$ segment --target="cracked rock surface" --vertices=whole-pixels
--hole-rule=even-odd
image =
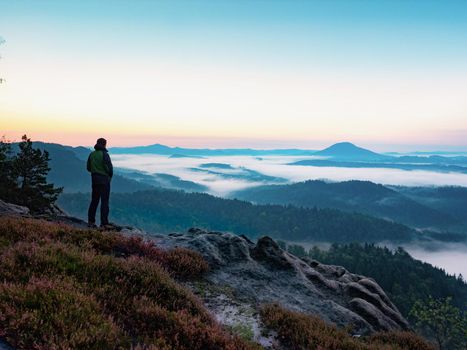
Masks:
[[[378,284],[371,278],[351,273],[342,267],[322,264],[310,258],[299,258],[281,249],[274,240],[268,237],[262,237],[255,244],[246,237],[229,233],[209,232],[198,229],[190,229],[186,234],[176,233],[155,238],[158,245],[164,248],[183,247],[198,251],[210,264],[211,270],[206,277],[206,285],[203,289],[209,289],[209,293],[197,293],[204,297],[206,305],[210,307],[209,299],[216,298],[216,303],[211,303],[211,311],[220,319],[227,309],[233,314],[242,314],[231,310],[237,305],[250,310],[254,338],[258,339],[261,335],[255,331],[257,327],[257,310],[261,304],[276,302],[289,309],[316,315],[329,322],[342,327],[351,326],[352,334],[367,334],[382,330],[408,330],[409,325]],[[223,323],[236,322],[235,315],[219,321]],[[238,316],[239,322],[248,322],[242,317]]]

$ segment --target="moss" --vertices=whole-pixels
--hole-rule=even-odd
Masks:
[[[237,323],[235,324],[230,326],[229,328],[232,333],[236,335],[245,340],[252,341],[254,337],[254,332],[252,326],[248,324],[241,323]]]

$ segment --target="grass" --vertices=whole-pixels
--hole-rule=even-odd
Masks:
[[[0,336],[5,337],[16,349],[256,349],[254,345],[230,334],[215,321],[197,298],[174,279],[196,279],[208,270],[208,265],[198,253],[184,249],[160,250],[151,242],[135,237],[126,237],[121,234],[91,230],[82,230],[40,220],[0,217]]]
[[[261,312],[261,318],[266,327],[276,332],[282,344],[289,349],[300,350],[310,349],[311,350],[420,350],[435,350],[434,346],[428,343],[422,338],[411,332],[379,332],[369,337],[359,338],[355,338],[351,336],[344,330],[328,324],[316,316],[312,316],[297,312],[287,310],[276,304],[270,304],[263,306]]]

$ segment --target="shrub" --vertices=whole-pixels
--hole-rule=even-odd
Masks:
[[[422,338],[418,336],[414,333],[405,331],[396,332],[392,331],[393,332],[379,332],[371,336],[367,340],[367,342],[376,348],[385,344],[389,344],[396,347],[406,350],[433,350],[436,348],[434,346],[428,343]]]
[[[110,317],[104,315],[100,312],[100,306],[92,296],[85,295],[75,290],[72,283],[58,280],[32,278],[26,285],[5,283],[0,284],[0,319],[1,327],[0,335],[6,336],[16,348],[27,348],[33,344],[35,349],[50,349],[51,344],[60,344],[60,348],[105,349],[113,349],[122,335]]]
[[[19,241],[36,242],[58,241],[90,250],[94,250],[98,253],[120,257],[139,256],[157,262],[173,275],[182,278],[196,278],[209,270],[209,265],[199,253],[187,249],[177,248],[166,251],[158,248],[153,241],[144,239],[138,236],[125,236],[119,233],[93,230],[85,230],[73,228],[63,224],[58,224],[36,219],[21,219],[6,217],[0,217],[0,247],[7,246]]]
[[[282,343],[287,347],[294,349],[328,349],[330,350],[365,349],[364,345],[352,338],[345,332],[325,323],[324,321],[317,317],[304,314],[284,309],[276,304],[270,304],[264,306],[261,311],[261,316],[262,320],[267,327],[276,331]]]
[[[287,310],[276,304],[270,304],[263,306],[261,312],[261,318],[266,327],[273,330],[277,333],[280,340],[285,346],[291,349],[342,350],[434,350],[434,347],[415,334],[410,332],[379,332],[367,338],[359,339],[351,337],[347,332],[325,322],[318,317],[288,310]]]
[[[173,279],[172,275],[191,279],[206,271],[208,266],[199,254],[183,249],[163,251],[151,242],[135,237],[126,237],[119,234],[89,230],[80,230],[39,220],[1,217],[0,225],[0,333],[18,349],[191,349],[256,349],[256,346],[228,333],[215,321],[197,298]]]

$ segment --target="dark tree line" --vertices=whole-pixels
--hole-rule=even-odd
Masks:
[[[0,199],[12,203],[28,207],[34,213],[42,213],[50,211],[54,209],[54,204],[63,188],[55,188],[53,184],[47,183],[47,175],[50,170],[48,164],[50,160],[48,152],[33,148],[33,143],[25,134],[19,144],[19,151],[15,154],[11,149],[11,144],[3,139],[0,142]]]
[[[244,201],[219,198],[206,194],[164,190],[152,190],[132,193],[116,193],[111,196],[111,214],[115,222],[139,227],[151,232],[163,232],[183,231],[194,226],[211,230],[226,231],[247,235],[253,238],[265,235],[280,239],[302,241],[355,242],[377,242],[382,240],[405,241],[412,239],[417,233],[406,226],[356,213],[347,213],[333,209],[301,208],[277,205],[254,205]],[[58,201],[61,207],[72,215],[85,217],[89,198],[88,194],[63,194]]]

